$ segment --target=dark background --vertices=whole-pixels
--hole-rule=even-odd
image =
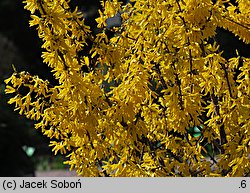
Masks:
[[[29,12],[23,9],[24,5],[21,0],[0,0],[0,176],[35,176],[34,170],[40,169],[53,169],[53,163],[57,161],[59,165],[55,165],[54,168],[66,168],[62,165],[63,157],[56,157],[52,155],[51,150],[48,146],[49,140],[43,136],[39,130],[35,130],[33,126],[33,122],[28,120],[21,116],[19,116],[17,112],[13,112],[13,106],[7,105],[8,96],[3,93],[5,88],[3,80],[8,77],[13,73],[12,64],[14,64],[18,72],[24,70],[45,79],[47,79],[53,82],[53,78],[47,65],[42,63],[40,46],[41,42],[37,36],[37,32],[34,28],[30,28],[28,22],[30,17]],[[233,34],[222,29],[217,29],[218,34],[215,38],[221,46],[221,50],[224,50],[223,57],[228,58],[236,55],[236,48],[241,56],[250,57],[250,47],[237,39]],[[85,12],[86,24],[90,25],[93,32],[97,32],[95,19],[98,15],[97,10],[101,8],[98,0],[71,0],[71,7],[78,5],[80,10]],[[22,147],[26,146],[35,147],[34,156],[28,156]]]

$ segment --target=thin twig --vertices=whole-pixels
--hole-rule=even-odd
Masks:
[[[226,135],[224,127],[224,123],[223,125],[219,119],[217,122],[218,125],[220,125],[220,148],[222,153],[224,153],[224,148],[221,146],[227,143]],[[215,108],[214,109],[215,115],[220,117],[219,109],[218,100],[215,96],[213,92],[211,95],[211,99],[213,104]]]
[[[233,98],[232,90],[229,79],[227,68],[226,68],[225,64],[221,63],[220,62],[222,69],[223,69],[227,84],[229,92],[230,97]]]
[[[223,18],[227,20],[240,26],[248,30],[250,30],[250,27],[243,25],[243,24],[233,20],[232,19],[225,16],[222,16]]]

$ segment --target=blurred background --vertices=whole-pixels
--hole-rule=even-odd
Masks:
[[[48,146],[49,140],[42,135],[40,131],[34,129],[33,122],[13,111],[13,106],[7,105],[8,96],[4,94],[5,85],[3,81],[13,73],[12,63],[16,67],[17,71],[25,70],[34,75],[38,75],[42,78],[53,82],[53,77],[48,66],[42,63],[41,54],[41,42],[37,36],[37,32],[34,28],[30,28],[28,22],[30,17],[29,12],[23,9],[24,5],[21,0],[0,0],[0,177],[15,176],[65,176],[77,176],[74,171],[68,173],[68,167],[62,163],[66,159],[60,155],[54,156]],[[221,46],[221,50],[224,50],[223,56],[226,58],[236,56],[236,48],[242,56],[250,57],[250,47],[237,39],[229,32],[218,28],[218,35],[215,37]],[[84,17],[86,18],[86,22],[91,28],[94,34],[98,31],[96,27],[95,18],[99,16],[97,10],[101,9],[99,0],[71,0],[71,7],[78,5],[80,10],[84,12]]]

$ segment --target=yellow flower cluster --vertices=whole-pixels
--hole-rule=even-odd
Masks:
[[[16,110],[37,121],[36,128],[41,128],[43,133],[50,138],[53,151],[67,154],[68,159],[65,163],[76,169],[78,174],[84,176],[243,176],[250,172],[249,157],[250,134],[250,84],[249,80],[250,58],[237,57],[227,60],[222,57],[214,38],[216,27],[222,27],[231,31],[246,42],[250,43],[250,13],[246,5],[247,0],[237,0],[239,6],[227,5],[223,1],[199,0],[134,0],[124,6],[116,0],[102,1],[103,11],[99,10],[100,17],[96,19],[101,32],[94,37],[77,9],[71,10],[66,0],[25,0],[25,8],[31,12],[30,25],[37,27],[39,37],[43,40],[44,51],[42,55],[45,63],[52,68],[52,72],[58,81],[58,85],[53,85],[27,73],[14,73],[6,82],[6,93],[16,93],[9,103],[16,103]],[[120,12],[122,19],[122,25],[113,29],[117,34],[109,39],[106,34],[106,20]],[[94,42],[90,53],[78,54],[86,45],[86,38]],[[200,134],[197,138],[190,132],[190,128],[199,128]],[[28,90],[24,97],[19,90],[25,86]],[[88,73],[80,70],[85,64],[89,69]],[[235,71],[240,71],[236,78]],[[209,144],[213,150],[207,149]],[[216,166],[211,168],[211,163]]]

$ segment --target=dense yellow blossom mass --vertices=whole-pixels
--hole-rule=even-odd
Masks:
[[[93,35],[77,8],[73,9],[66,0],[25,0],[25,8],[31,12],[30,26],[36,26],[39,36],[43,41],[43,49],[42,58],[58,81],[58,85],[52,85],[48,82],[26,72],[16,72],[6,80],[6,93],[16,94],[8,103],[15,104],[15,109],[28,118],[38,121],[34,126],[51,139],[51,145],[55,153],[60,152],[69,158],[65,163],[76,169],[78,174],[84,176],[228,176],[242,176],[249,175],[250,136],[249,132],[250,124],[250,59],[239,56],[228,60],[222,57],[219,47],[214,38],[217,27],[222,27],[232,32],[246,43],[250,43],[250,13],[248,0],[237,0],[238,6],[219,0],[134,0],[125,5],[115,0],[100,1],[104,9],[99,10],[100,17],[96,19],[100,33]],[[115,32],[115,36],[109,39],[105,32],[107,25],[106,21],[118,13],[122,16],[122,26],[110,29]],[[90,53],[78,54],[87,44],[87,38],[93,42]],[[18,90],[24,86],[29,90],[25,96]],[[82,70],[82,66],[88,66],[88,73]],[[200,134],[195,135],[191,132],[191,128]]]

